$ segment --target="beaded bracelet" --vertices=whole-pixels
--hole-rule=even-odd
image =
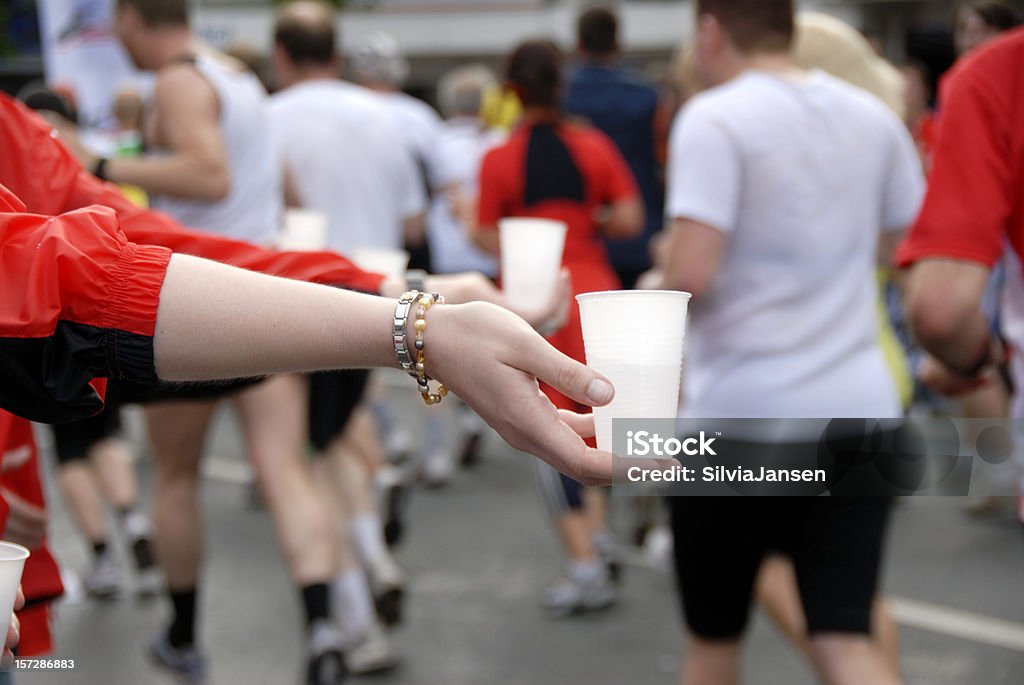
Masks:
[[[444,304],[444,298],[440,295],[411,290],[405,293],[400,297],[396,306],[393,324],[393,339],[396,356],[401,366],[410,376],[416,380],[419,391],[426,405],[439,404],[448,393],[448,388],[439,382],[436,388],[436,392],[432,392],[429,386],[429,381],[434,380],[425,372],[424,332],[427,326],[426,311],[435,304]],[[414,335],[411,348],[408,323],[410,312],[415,304],[416,309],[413,323]]]

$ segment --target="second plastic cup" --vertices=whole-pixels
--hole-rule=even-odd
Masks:
[[[30,556],[29,550],[20,545],[7,542],[0,542],[0,625],[3,629],[0,635],[6,636],[10,618],[21,580],[26,559]]]
[[[616,418],[674,418],[677,414],[683,355],[683,348],[689,293],[676,291],[639,291],[594,292],[577,295],[587,362],[588,366],[609,378],[615,387],[615,397],[609,405],[594,408],[597,444],[599,449],[612,451],[612,420]]]
[[[278,239],[278,249],[297,251],[318,251],[326,248],[328,235],[328,218],[325,213],[313,210],[303,209],[289,209],[285,212],[284,229]]]
[[[404,277],[407,269],[410,257],[409,253],[403,250],[395,249],[362,247],[352,250],[352,259],[361,269],[391,277],[400,278]]]
[[[502,290],[520,309],[541,309],[549,303],[555,292],[560,271],[567,227],[564,222],[533,218],[508,218],[499,220]]]

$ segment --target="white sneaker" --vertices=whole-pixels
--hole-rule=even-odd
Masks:
[[[448,485],[455,472],[455,466],[453,457],[447,451],[441,450],[425,457],[422,468],[422,478],[425,485],[430,488],[441,488]]]
[[[165,588],[165,582],[160,568],[156,566],[152,566],[137,572],[135,582],[135,590],[136,596],[142,599],[146,599],[154,597],[162,593]]]
[[[82,582],[88,594],[99,599],[112,599],[120,593],[121,585],[121,571],[116,561],[111,554],[105,553],[95,558],[92,565],[82,578]]]
[[[602,564],[601,572],[592,579],[585,582],[569,577],[546,589],[541,600],[542,607],[553,617],[560,618],[604,609],[613,605],[617,600],[617,592]]]
[[[356,675],[364,675],[374,673],[378,673],[392,669],[397,665],[398,661],[391,649],[389,642],[379,623],[374,621],[359,638],[350,642],[345,652],[346,664],[350,673]]]

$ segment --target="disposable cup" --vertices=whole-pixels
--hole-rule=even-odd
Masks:
[[[8,542],[0,542],[0,624],[3,628],[0,639],[7,635],[10,619],[26,560],[30,555],[29,550],[20,545]]]
[[[409,252],[397,249],[361,247],[353,250],[351,256],[352,260],[363,270],[381,274],[391,277],[401,278],[405,276],[410,258]]]
[[[328,218],[326,214],[319,211],[304,209],[289,209],[285,211],[284,228],[278,239],[278,247],[283,250],[300,251],[318,251],[326,248],[328,233]]]
[[[588,366],[609,378],[615,389],[615,398],[607,406],[594,408],[597,445],[600,450],[612,451],[612,421],[616,418],[674,418],[677,414],[682,366],[687,307],[691,294],[679,291],[638,290],[593,292],[577,295],[587,362]]]
[[[540,309],[549,303],[554,295],[560,273],[567,226],[564,222],[545,219],[527,218],[507,218],[499,220],[499,233],[502,288],[509,299],[522,309]]]

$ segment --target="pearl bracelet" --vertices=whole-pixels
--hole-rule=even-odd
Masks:
[[[396,306],[393,324],[393,339],[396,356],[401,366],[410,376],[416,380],[419,391],[426,405],[439,404],[448,393],[448,388],[439,382],[435,391],[431,391],[429,381],[433,380],[425,371],[424,333],[427,327],[426,312],[432,305],[445,303],[441,295],[412,290],[405,293],[400,297]],[[414,336],[410,347],[409,325],[409,315],[415,305],[415,317],[413,321]]]

